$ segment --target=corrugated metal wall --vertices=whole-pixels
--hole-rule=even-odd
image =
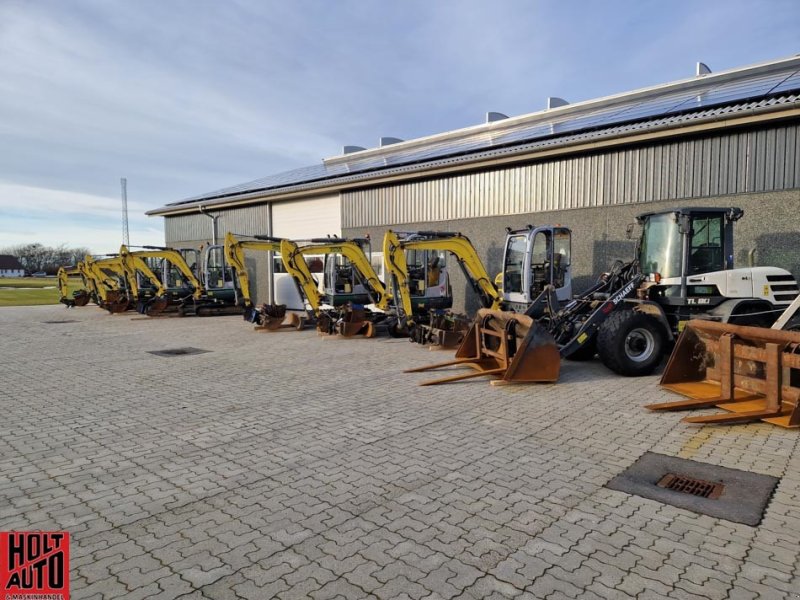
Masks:
[[[387,225],[592,207],[800,188],[800,125],[793,123],[766,129],[736,132],[554,160],[490,171],[464,174],[439,179],[399,184],[342,193],[343,228]]]
[[[265,234],[268,230],[268,213],[266,205],[256,205],[221,211],[208,211],[212,214],[222,214],[218,222],[218,234],[221,238],[229,231],[244,235]],[[174,245],[179,242],[190,241],[212,240],[212,219],[200,213],[191,214],[165,218],[165,237],[167,245]]]

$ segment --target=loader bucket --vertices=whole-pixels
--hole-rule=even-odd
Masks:
[[[688,400],[647,405],[649,410],[676,410],[717,407],[727,412],[710,415],[683,418],[684,422],[702,424],[730,424],[761,420],[787,428],[800,427],[800,332],[734,325],[708,321],[691,320],[681,334],[660,382],[662,387],[688,398]]]
[[[517,313],[480,309],[475,319],[456,352],[455,360],[404,371],[417,372],[437,369],[448,366],[468,367],[476,371],[424,382],[419,385],[435,385],[484,376],[496,377],[491,385],[538,382],[557,382],[560,369],[560,357],[558,348],[553,338],[544,328],[529,317]]]

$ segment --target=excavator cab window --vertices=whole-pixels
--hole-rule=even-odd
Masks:
[[[147,266],[160,281],[164,281],[163,275],[164,271],[163,264],[163,259],[152,257],[144,257],[143,260]],[[149,290],[154,288],[154,284],[146,277],[141,273],[137,271],[136,275],[137,285],[141,290]]]
[[[165,271],[166,275],[166,279],[164,283],[167,288],[181,288],[188,287],[188,283],[182,272],[172,263],[168,260],[165,259],[166,269]],[[193,273],[194,269],[192,269]]]
[[[525,268],[525,262],[527,255],[527,235],[515,235],[508,238],[505,256],[503,289],[504,293],[516,293],[520,294],[524,293],[524,280],[523,276]]]
[[[725,270],[723,242],[723,215],[699,215],[693,217],[689,249],[689,274],[697,274]]]
[[[206,286],[210,289],[233,288],[233,276],[230,268],[226,263],[224,257],[224,248],[221,246],[209,246],[207,250],[205,276],[206,274]]]
[[[408,283],[412,296],[426,296],[428,288],[435,288],[442,284],[442,280],[446,277],[446,252],[437,250],[413,250],[406,250],[406,260],[408,268]]]
[[[344,256],[340,254],[331,254],[326,256],[325,260],[324,275],[324,284],[325,290],[337,294],[352,294],[357,283],[354,269],[349,260]]]
[[[201,275],[198,271],[199,261],[199,252],[194,249],[188,248],[186,249],[180,249],[179,252],[182,256],[184,260],[194,274],[197,279],[202,279]]]

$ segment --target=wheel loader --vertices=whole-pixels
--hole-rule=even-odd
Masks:
[[[790,272],[774,267],[734,268],[733,226],[744,214],[740,208],[686,208],[641,214],[636,218],[641,230],[635,259],[628,263],[618,262],[587,291],[561,307],[553,286],[548,286],[529,308],[528,316],[536,319],[525,330],[535,333],[529,343],[516,344],[501,358],[493,356],[501,352],[493,334],[484,334],[491,329],[496,333],[501,327],[491,315],[485,315],[483,324],[473,324],[470,348],[461,347],[456,356],[459,363],[481,371],[501,368],[495,363],[512,361],[518,352],[537,353],[552,364],[538,380],[557,381],[560,360],[553,358],[552,348],[556,348],[561,357],[582,360],[598,355],[603,363],[613,371],[626,377],[652,374],[675,338],[692,319],[732,326],[737,325],[768,327],[798,295],[797,283]]]

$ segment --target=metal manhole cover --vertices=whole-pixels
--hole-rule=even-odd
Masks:
[[[190,347],[185,347],[181,348],[177,348],[154,351],[148,351],[148,353],[159,356],[166,357],[180,356],[200,354],[210,352],[206,350]]]
[[[672,473],[669,473],[660,479],[656,485],[663,488],[705,498],[716,499],[721,495],[724,489],[724,484],[701,480]]]
[[[702,514],[754,526],[759,524],[779,479],[775,477],[647,452],[627,469],[609,481],[605,487],[646,498]]]
[[[63,324],[79,322],[75,320],[47,320],[49,321],[44,321],[41,323],[46,324]]]

